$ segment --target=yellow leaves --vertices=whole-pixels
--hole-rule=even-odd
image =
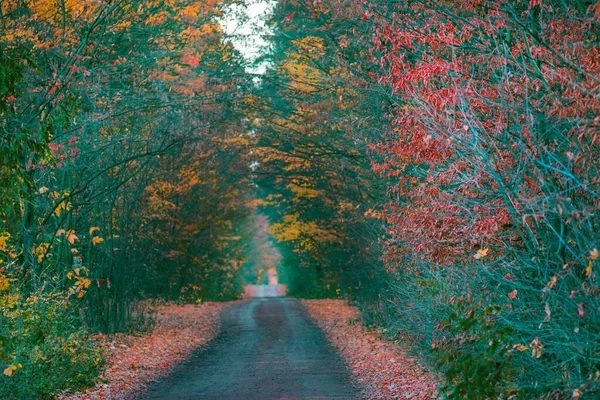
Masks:
[[[54,211],[54,214],[58,217],[60,217],[62,210],[68,211],[69,210],[73,207],[72,206],[70,202],[62,201],[56,207]]]
[[[49,189],[47,187],[43,186],[44,187],[41,187],[38,191],[39,194],[43,194],[47,192],[48,192]]]
[[[7,377],[11,377],[14,371],[15,371],[20,368],[22,368],[22,366],[20,363],[9,366],[10,367],[5,368],[3,372]]]
[[[5,252],[9,251],[8,250],[7,243],[8,239],[10,239],[11,235],[7,232],[3,232],[1,233],[0,234],[0,251]]]
[[[34,252],[37,256],[37,262],[40,263],[42,262],[46,255],[49,247],[49,243],[42,243],[37,247],[35,248]]]
[[[221,236],[220,235],[219,240],[227,242],[230,241],[235,241],[233,242],[239,241],[243,238],[240,236]]]
[[[68,279],[74,279],[75,281],[74,287],[71,289],[71,293],[77,293],[77,299],[82,298],[85,294],[85,290],[87,290],[91,284],[91,280],[86,277],[89,271],[84,267],[76,268],[66,274]]]
[[[79,268],[75,268],[71,271],[67,273],[67,278],[70,279],[77,278],[80,274],[85,276],[89,272],[86,267],[81,267]]]
[[[310,199],[318,197],[323,192],[311,188],[306,185],[297,185],[292,183],[287,185],[287,187],[296,197]]]
[[[365,211],[364,216],[368,218],[379,219],[383,218],[381,212],[371,209],[367,209],[369,210]]]
[[[253,199],[249,204],[250,207],[254,208],[261,207],[265,207],[274,203],[261,199]]]
[[[94,236],[91,241],[93,245],[96,245],[100,243],[104,242],[104,239],[98,236]],[[99,228],[100,227],[91,227],[89,230],[89,234],[91,235],[95,234],[93,233],[100,230]]]
[[[588,265],[585,271],[586,275],[586,277],[589,277],[592,273],[593,266],[593,262],[597,260],[599,256],[599,252],[597,248],[594,248],[594,249],[590,251],[590,255],[588,261]]]
[[[309,93],[317,90],[320,82],[327,78],[317,69],[307,64],[300,63],[296,60],[285,60],[280,65],[281,72],[289,77],[291,81],[290,87],[300,92]]]
[[[0,274],[0,291],[4,291],[8,289],[10,285],[10,283],[9,278],[2,274]]]
[[[316,54],[320,56],[324,54],[324,40],[321,38],[313,36],[308,36],[299,40],[292,40],[292,44],[294,44],[299,51],[303,53],[306,52],[309,54]],[[292,57],[298,58],[300,54],[291,54]]]
[[[127,31],[132,25],[131,21],[123,21],[113,25],[110,29],[111,31],[116,32],[123,31]]]
[[[593,267],[593,262],[592,264],[591,259],[588,263],[588,267],[587,265],[585,272],[587,278],[588,277],[591,275]]]
[[[473,256],[475,259],[479,259],[483,258],[488,255],[490,251],[489,248],[483,248],[485,249],[481,249]]]
[[[200,10],[199,4],[195,3],[197,4],[187,6],[180,10],[177,16],[184,21],[190,24],[191,24],[195,23],[198,18],[198,14]]]
[[[278,241],[283,242],[296,241],[308,248],[312,247],[312,242],[333,243],[340,243],[340,238],[335,230],[320,228],[316,221],[305,222],[299,220],[299,214],[292,214],[290,215],[285,215],[282,223],[277,224],[273,224],[270,228],[271,233],[275,236]]]
[[[150,15],[145,22],[147,24],[145,25],[156,26],[161,25],[168,21],[171,17],[169,13],[166,11],[160,11],[160,12],[153,14]]]

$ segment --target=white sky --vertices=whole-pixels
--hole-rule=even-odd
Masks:
[[[230,42],[244,57],[249,64],[253,63],[261,56],[268,53],[272,47],[267,36],[273,35],[273,30],[267,23],[270,19],[277,0],[245,0],[245,5],[239,5],[236,4],[223,8],[223,14],[218,21],[227,37],[226,41]],[[247,72],[255,74],[263,74],[266,70],[268,63],[262,62],[257,65],[246,67]]]

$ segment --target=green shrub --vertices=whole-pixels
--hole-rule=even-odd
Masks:
[[[12,288],[0,293],[0,367],[4,372],[0,377],[0,399],[51,399],[66,391],[79,390],[94,384],[103,365],[103,359],[100,352],[96,347],[73,309],[73,304],[64,293],[52,293],[25,297]]]

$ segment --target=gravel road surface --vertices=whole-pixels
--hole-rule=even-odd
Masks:
[[[198,351],[190,361],[179,366],[164,380],[151,385],[144,399],[234,399],[238,400],[253,399],[259,400],[280,399],[358,399],[359,397],[350,380],[348,371],[337,354],[330,346],[320,331],[311,321],[302,304],[292,299],[274,298],[247,301],[233,305],[225,310],[222,315],[221,333],[207,349]]]

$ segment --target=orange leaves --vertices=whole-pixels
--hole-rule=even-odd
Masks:
[[[61,229],[56,232],[56,236],[59,236],[64,235],[67,240],[70,244],[74,244],[75,242],[79,240],[79,239],[75,234],[74,230],[70,230],[66,231],[63,229]]]
[[[192,5],[184,7],[178,14],[178,17],[185,22],[189,24],[192,24],[196,22],[198,18],[199,8],[200,7],[196,4],[197,5]]]
[[[490,251],[489,248],[485,248],[477,251],[477,252],[473,257],[476,259],[480,259],[488,255]]]
[[[518,292],[516,289],[512,291],[513,292],[508,293],[507,297],[512,300],[516,298],[518,293]]]
[[[523,351],[529,350],[528,349],[528,347],[524,345],[520,344],[517,344],[513,346],[513,349],[515,349],[522,352]]]
[[[49,247],[49,243],[41,243],[40,245],[35,248],[34,252],[37,256],[37,263],[41,263],[46,256]]]
[[[75,241],[78,241],[79,239],[75,234],[74,230],[70,230],[66,232],[65,236],[67,240],[70,244],[75,244]]]
[[[11,377],[14,371],[15,371],[20,368],[22,368],[22,366],[20,363],[9,366],[5,370],[4,368],[3,374],[8,377]]]
[[[166,11],[162,11],[153,14],[149,14],[148,18],[146,19],[145,24],[152,26],[157,26],[161,25],[165,23],[169,20],[171,19],[171,15]]]
[[[104,242],[104,239],[100,237],[96,236],[92,238],[92,244],[95,245],[99,244],[100,243]]]
[[[540,358],[542,354],[543,346],[541,342],[537,336],[530,344],[529,346],[532,351],[532,356],[535,358]]]

